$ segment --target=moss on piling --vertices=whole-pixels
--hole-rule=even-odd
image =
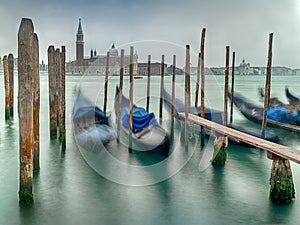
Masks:
[[[65,129],[61,128],[60,129],[60,135],[59,139],[61,144],[62,144],[62,150],[65,150],[66,148],[66,133]]]
[[[295,197],[295,193],[294,186],[293,182],[289,181],[287,182],[276,182],[276,183],[273,188],[272,186],[270,189],[270,198],[273,202],[286,203],[290,203]]]
[[[226,148],[220,148],[222,149],[218,150],[215,152],[211,163],[212,163],[213,166],[224,166],[227,158],[227,153]]]
[[[214,144],[215,154],[214,152],[213,158],[211,162],[213,166],[224,166],[227,158],[227,150],[226,152],[228,145],[228,138],[226,137],[220,137],[215,139]]]
[[[52,139],[56,139],[57,137],[57,124],[56,120],[51,120],[50,123],[50,138]]]
[[[289,161],[289,160],[282,159],[284,160],[279,159],[281,160],[273,160],[272,165],[270,181],[270,198],[273,202],[284,203],[284,204],[289,203],[295,198],[295,192],[293,180],[291,167]]]
[[[25,188],[23,189],[21,189],[18,194],[19,194],[19,201],[21,205],[27,206],[32,205],[34,201],[33,194],[29,193],[29,191]]]
[[[10,113],[10,109],[5,109],[5,120],[9,120],[11,116]]]

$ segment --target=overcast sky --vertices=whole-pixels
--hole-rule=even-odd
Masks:
[[[67,51],[67,61],[75,59],[75,41],[79,18],[82,18],[85,46],[85,55],[89,56],[91,48],[96,49],[98,54],[105,54],[114,41],[117,48],[125,48],[125,53],[129,53],[129,46],[133,45],[139,56],[140,61],[147,59],[147,55],[151,53],[153,60],[159,61],[163,53],[166,58],[166,62],[171,63],[172,55],[176,53],[179,67],[184,65],[185,44],[191,45],[193,65],[196,65],[196,57],[199,50],[201,30],[205,27],[207,29],[205,47],[205,66],[225,66],[225,47],[229,44],[231,52],[236,51],[236,64],[240,63],[243,58],[253,66],[266,66],[267,62],[268,40],[270,32],[274,33],[273,46],[273,65],[300,68],[300,0],[180,0],[56,0],[11,0],[7,1],[1,0],[0,7],[0,56],[13,52],[17,57],[17,34],[21,19],[25,17],[33,19],[35,31],[38,35],[40,44],[40,60],[47,61],[47,49],[50,44],[59,47],[65,44]]]

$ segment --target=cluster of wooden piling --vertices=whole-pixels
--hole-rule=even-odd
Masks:
[[[33,202],[32,182],[33,178],[33,171],[40,169],[39,155],[40,149],[39,135],[40,91],[39,58],[39,43],[37,34],[34,33],[34,27],[31,19],[23,18],[20,25],[18,35],[18,106],[20,141],[20,183],[19,198],[21,203],[30,204]],[[58,48],[55,52],[54,47],[50,46],[48,50],[49,70],[49,87],[50,121],[50,134],[51,138],[57,138],[57,127],[59,127],[59,138],[62,144],[62,149],[66,149],[65,134],[66,136],[65,127],[65,48],[63,45],[61,53]],[[12,78],[5,75],[6,105],[6,117],[13,115],[13,89],[13,76]],[[8,62],[12,61],[9,65],[13,64],[13,56],[10,56]],[[13,71],[13,66],[8,67]]]
[[[65,69],[65,57],[66,51],[65,46],[61,46],[61,52],[59,48],[55,49],[53,45],[48,47],[48,68],[49,90],[49,110],[50,132],[50,138],[55,139],[59,138],[62,145],[62,150],[66,150],[66,139],[65,116],[65,108],[66,104],[65,103],[65,74],[66,76]]]
[[[39,102],[40,97],[39,69],[39,49],[38,36],[34,32],[34,27],[32,21],[26,18],[23,18],[20,25],[18,33],[18,102],[19,130],[20,134],[19,137],[20,159],[20,179],[19,198],[21,203],[30,204],[33,202],[32,184],[33,176],[33,171],[39,169],[39,110],[40,106]]]

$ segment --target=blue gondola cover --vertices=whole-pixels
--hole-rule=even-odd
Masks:
[[[144,108],[140,107],[133,107],[133,120],[132,129],[141,129],[146,128],[151,125],[154,126],[158,125],[157,124],[154,113],[148,113]],[[129,128],[129,108],[127,107],[123,107],[121,113],[121,118],[122,126],[126,127],[124,128]]]
[[[267,114],[267,118],[283,123],[298,123],[300,120],[300,115],[297,110],[289,110],[282,106],[279,106],[275,107],[270,107],[268,110]]]
[[[283,123],[287,123],[287,109],[281,106],[277,106],[279,107],[272,107],[268,108],[267,114],[267,118],[275,121]]]

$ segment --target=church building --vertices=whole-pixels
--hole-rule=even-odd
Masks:
[[[89,75],[105,75],[107,58],[107,55],[109,55],[109,75],[119,75],[120,68],[121,62],[121,58],[117,49],[113,43],[111,47],[105,55],[97,55],[96,50],[90,49],[90,56],[84,56],[84,36],[81,22],[80,18],[76,35],[76,60],[74,61],[68,62],[66,67],[67,73]],[[124,74],[127,75],[129,74],[130,55],[124,55]],[[138,56],[136,52],[133,57],[133,74],[137,74],[138,66]]]

